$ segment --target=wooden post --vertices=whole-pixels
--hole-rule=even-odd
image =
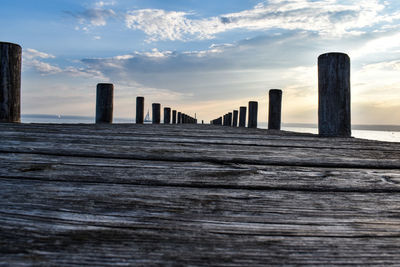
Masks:
[[[158,124],[160,123],[161,111],[161,105],[158,103],[153,103],[152,106],[152,123],[154,124]]]
[[[176,124],[177,122],[177,117],[176,119],[177,113],[176,109],[175,111],[174,109],[172,112],[172,124]]]
[[[114,89],[113,84],[105,83],[99,83],[98,85],[97,83],[96,98],[96,123],[112,123],[113,119],[113,93]]]
[[[139,95],[136,99],[136,124],[143,124],[144,122],[144,97],[141,97]]]
[[[223,118],[221,117],[219,117],[217,123],[218,125],[222,125],[223,121]]]
[[[240,107],[239,118],[239,127],[246,127],[246,112],[247,108],[245,106],[241,106],[243,107]]]
[[[278,89],[272,89],[270,90],[269,91],[269,106],[268,125],[268,129],[279,130],[281,129],[281,118],[282,94],[282,90]]]
[[[171,122],[171,108],[167,107],[165,107],[164,110],[164,124],[170,124]]]
[[[182,123],[181,116],[182,118],[182,113],[180,112],[178,112],[177,123],[180,124]]]
[[[350,79],[350,59],[348,55],[343,53],[326,53],[328,54],[323,54],[318,57],[318,76],[319,96],[318,119],[319,135],[329,137],[351,137],[351,124]]]
[[[249,108],[248,121],[248,128],[257,128],[257,124],[258,110],[258,102],[254,101],[250,101],[248,105],[249,105],[248,110]]]
[[[233,118],[232,127],[237,127],[238,125],[238,110],[234,110],[233,113]]]
[[[22,48],[17,44],[2,42],[0,42],[0,122],[20,122],[21,81],[21,60]],[[4,25],[3,27],[8,27]]]
[[[232,124],[232,112],[229,112],[228,115],[228,126],[230,126],[231,128]]]

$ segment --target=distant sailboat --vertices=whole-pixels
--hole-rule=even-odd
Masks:
[[[152,122],[151,118],[150,120],[149,109],[145,117],[144,122]]]

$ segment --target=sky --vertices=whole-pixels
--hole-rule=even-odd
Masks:
[[[46,114],[95,116],[96,83],[114,83],[114,117],[135,118],[135,96],[145,96],[145,109],[151,109],[151,103],[159,102],[164,107],[170,107],[207,121],[218,117],[252,101],[259,101],[259,122],[267,121],[268,89],[283,89],[282,121],[288,123],[316,123],[318,112],[317,58],[321,54],[329,52],[345,52],[351,57],[351,95],[353,124],[400,124],[400,1],[396,0],[218,0],[114,0],[107,1],[71,0],[1,0],[0,19],[0,41],[18,43],[23,49],[22,92],[21,108],[23,114]]]

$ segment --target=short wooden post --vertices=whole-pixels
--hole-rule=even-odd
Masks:
[[[258,102],[254,101],[250,101],[248,105],[249,105],[248,110],[249,108],[248,121],[248,128],[257,128],[257,124],[258,110]]]
[[[21,60],[22,48],[17,44],[2,42],[0,42],[0,122],[20,122],[21,81]]]
[[[246,127],[246,112],[247,108],[245,106],[241,106],[243,107],[240,107],[239,118],[239,127]]]
[[[238,110],[234,110],[233,113],[233,118],[232,127],[237,127],[238,125]]]
[[[319,135],[329,137],[351,137],[351,118],[350,85],[350,59],[348,55],[343,53],[327,53],[319,56],[318,59],[318,76],[319,96],[318,119]]]
[[[232,119],[233,115],[232,117],[232,112],[229,112],[228,115],[228,126],[230,126],[231,128],[232,124]]]
[[[155,124],[160,124],[161,110],[161,105],[158,103],[153,103],[152,106],[152,123]]]
[[[272,89],[270,90],[269,91],[269,106],[268,125],[268,129],[279,130],[281,129],[281,116],[282,96],[282,90],[278,89]]]
[[[107,83],[99,83],[98,85],[97,83],[96,98],[96,123],[112,123],[113,119],[113,93],[114,89],[113,84]]]
[[[165,107],[164,110],[164,124],[170,124],[171,122],[171,108],[167,107]]]
[[[176,109],[175,111],[174,109],[172,112],[172,124],[176,124],[177,122],[177,117],[176,119],[177,113]]]
[[[182,118],[182,113],[180,112],[178,112],[177,119],[177,123],[180,124],[182,123],[181,116]]]
[[[221,117],[219,117],[217,123],[218,125],[222,125],[223,121],[223,118]]]
[[[226,126],[227,126],[227,114],[226,114],[224,115],[223,116],[223,124],[221,125]]]
[[[136,99],[136,124],[143,124],[144,122],[144,97],[141,97],[139,95]]]

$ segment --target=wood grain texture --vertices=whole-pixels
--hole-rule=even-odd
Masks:
[[[318,57],[318,121],[319,135],[324,136],[330,136],[351,137],[351,96],[350,88],[351,84],[350,77],[350,59],[347,54],[339,53],[326,53]]]
[[[0,128],[0,262],[10,266],[38,265],[43,266],[152,266],[157,265],[230,266],[301,265],[395,265],[399,262],[400,236],[400,143],[390,143],[348,138],[327,139],[308,134],[204,125],[80,125],[6,124]]]
[[[0,42],[0,122],[20,122],[21,81],[21,68],[22,48],[17,44],[10,43],[4,42]]]

